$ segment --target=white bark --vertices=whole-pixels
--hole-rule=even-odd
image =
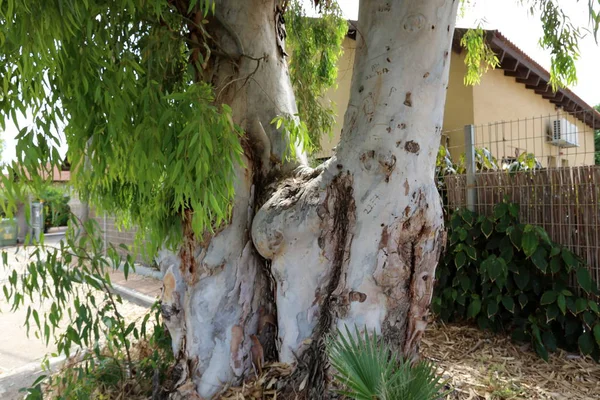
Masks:
[[[449,56],[457,5],[454,1],[432,0],[417,2],[397,1],[362,1],[357,32],[358,39],[351,96],[338,152],[326,165],[319,177],[285,186],[260,210],[253,223],[253,240],[260,253],[270,259],[277,286],[278,327],[281,344],[280,359],[284,362],[295,362],[297,354],[304,354],[303,363],[322,363],[322,337],[333,325],[366,328],[377,332],[408,357],[416,357],[420,338],[426,326],[433,285],[435,268],[444,237],[441,205],[434,181],[435,159],[439,145],[449,67]],[[324,373],[310,372],[310,386],[318,385]],[[319,396],[317,390],[308,396]]]
[[[269,123],[277,115],[292,115],[297,112],[285,61],[276,43],[275,1],[254,0],[250,1],[222,0],[215,5],[217,14],[209,26],[211,33],[219,43],[219,50],[229,55],[220,57],[210,70],[218,101],[227,103],[232,107],[234,119],[246,132],[244,167],[237,167],[233,213],[229,224],[216,235],[193,240],[190,231],[178,255],[162,255],[160,267],[167,271],[164,277],[163,315],[173,339],[173,350],[179,361],[179,396],[188,397],[197,392],[203,398],[210,398],[230,384],[235,384],[252,370],[252,354],[269,352],[252,340],[254,334],[263,343],[269,341],[268,336],[275,331],[275,311],[270,300],[271,287],[263,270],[264,262],[254,250],[249,233],[256,203],[267,173],[284,173],[281,162],[287,147],[287,139]],[[297,157],[300,162],[306,162],[306,158],[299,153]]]
[[[347,314],[338,321],[338,325],[355,324],[379,331],[392,343],[403,344],[407,356],[416,356],[417,344],[426,325],[434,278],[434,273],[443,239],[443,225],[441,205],[434,181],[435,161],[440,139],[450,60],[451,43],[458,2],[454,0],[398,1],[362,1],[360,10],[357,50],[350,103],[345,117],[344,130],[337,157],[353,177],[355,199],[357,204],[356,225],[345,277],[346,290],[362,293],[367,297],[364,302],[351,302]]]
[[[251,361],[261,352],[252,351],[252,335],[257,335],[264,346],[270,344],[260,330],[275,323],[268,296],[272,288],[277,308],[278,360],[290,363],[300,360],[294,382],[307,381],[305,397],[321,399],[324,381],[323,338],[334,326],[355,325],[377,331],[408,356],[413,357],[426,324],[436,264],[443,239],[441,206],[434,182],[435,160],[439,143],[448,75],[450,47],[458,1],[449,0],[362,0],[358,25],[358,42],[351,95],[338,154],[317,170],[301,167],[306,159],[299,154],[299,163],[285,167],[271,160],[281,160],[287,140],[268,123],[275,115],[296,112],[286,67],[276,42],[275,1],[246,1],[222,0],[216,5],[222,25],[215,28],[229,53],[240,52],[253,58],[239,57],[239,69],[224,61],[215,66],[214,82],[234,111],[235,121],[248,131],[247,169],[239,169],[236,182],[236,196],[232,221],[222,232],[198,245],[186,244],[165,275],[164,311],[183,374],[181,393],[197,390],[204,399],[214,395],[224,384],[238,380],[250,370]],[[266,265],[254,252],[254,248],[269,261],[276,288],[271,287],[261,268]],[[195,250],[195,264],[183,261]],[[261,206],[254,216],[255,205]]]

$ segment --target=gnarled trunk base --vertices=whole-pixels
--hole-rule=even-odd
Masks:
[[[245,129],[246,168],[238,168],[234,209],[231,221],[222,231],[201,241],[190,236],[177,257],[165,258],[163,312],[182,371],[179,394],[199,393],[202,398],[211,398],[223,388],[259,370],[265,359],[273,358],[297,366],[286,387],[301,398],[322,399],[327,385],[327,362],[324,352],[324,340],[334,327],[354,326],[381,334],[396,350],[411,358],[417,357],[418,344],[426,326],[436,266],[444,236],[441,205],[434,181],[435,161],[440,138],[454,20],[458,2],[450,0],[394,1],[371,0],[361,2],[352,91],[346,115],[341,144],[332,159],[315,170],[306,167],[305,157],[300,155],[297,163],[282,163],[288,139],[268,122],[278,114],[295,115],[295,105],[282,50],[280,9],[275,1],[249,1],[219,0],[214,34],[223,44],[225,51],[238,54],[235,64],[221,58],[215,63],[212,78],[221,99],[231,105],[237,123]]]

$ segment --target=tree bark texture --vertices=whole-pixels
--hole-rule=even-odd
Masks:
[[[230,104],[236,121],[244,130],[245,166],[237,169],[233,214],[229,224],[217,233],[196,239],[189,228],[183,229],[186,239],[178,255],[163,253],[159,258],[164,276],[163,315],[173,339],[173,349],[178,359],[179,397],[210,399],[228,385],[237,384],[267,361],[277,360],[297,366],[288,386],[302,386],[301,398],[322,398],[327,379],[324,339],[334,327],[354,326],[376,332],[407,357],[415,357],[427,322],[435,269],[444,239],[441,205],[434,181],[435,160],[440,139],[457,2],[452,0],[361,0],[357,33],[357,48],[351,94],[338,153],[316,169],[307,168],[306,157],[298,150],[294,162],[283,162],[289,139],[269,123],[276,115],[295,115],[296,107],[285,60],[280,3],[275,0],[219,0],[209,27],[221,51],[204,78],[213,81],[218,101]]]

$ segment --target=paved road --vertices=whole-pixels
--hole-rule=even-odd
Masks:
[[[39,339],[33,336],[33,332],[30,332],[32,337],[27,338],[27,330],[24,325],[27,307],[23,307],[12,313],[3,293],[0,298],[0,330],[2,338],[0,341],[0,377],[9,371],[26,365],[35,361],[40,361],[45,353],[49,351],[54,351],[55,347],[51,345],[48,347]],[[0,264],[0,285],[8,284],[7,280],[13,268],[19,272],[26,266],[31,250],[25,247],[12,247],[1,249],[8,253],[9,268],[4,268]],[[63,237],[63,235],[46,236],[46,242],[50,245],[57,244]],[[37,309],[39,313],[41,308],[39,303],[35,303],[31,305]]]
[[[18,393],[19,388],[30,385],[41,374],[39,366],[45,354],[55,351],[56,347],[51,340],[47,347],[39,338],[34,336],[35,329],[33,325],[28,338],[24,323],[26,315],[27,305],[14,312],[10,312],[10,308],[0,288],[0,400],[14,400],[23,398],[23,394]],[[32,250],[23,247],[0,248],[7,252],[10,269],[3,268],[0,261],[0,286],[4,285],[13,269],[22,272],[27,264],[27,260]],[[120,311],[128,317],[135,318],[144,314],[146,309],[125,301]],[[57,245],[64,235],[46,235],[45,242],[49,245]],[[47,306],[35,302],[32,306],[36,308],[41,315]]]

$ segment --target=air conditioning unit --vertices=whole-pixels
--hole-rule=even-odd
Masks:
[[[578,147],[578,135],[577,126],[563,118],[561,119],[553,120],[552,129],[550,133],[549,141],[552,145],[564,148],[573,147]]]

